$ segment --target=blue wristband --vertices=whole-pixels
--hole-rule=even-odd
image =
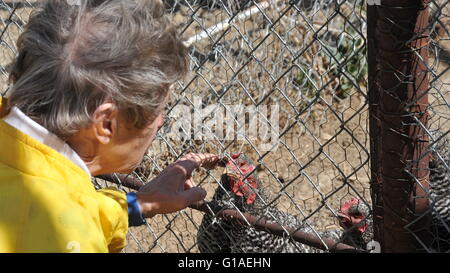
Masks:
[[[144,225],[146,222],[143,217],[138,204],[137,199],[136,193],[130,193],[126,194],[127,198],[128,210],[129,222],[129,226],[133,227],[138,226]]]

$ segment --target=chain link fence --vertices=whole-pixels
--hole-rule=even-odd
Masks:
[[[248,188],[252,185],[250,177],[258,178],[255,201],[248,202],[248,194],[235,196],[224,176],[224,167],[213,171],[199,170],[195,175],[195,183],[208,191],[208,203],[173,214],[155,216],[147,221],[147,225],[130,229],[126,252],[170,253],[231,251],[236,252],[308,252],[341,250],[350,245],[358,251],[380,251],[377,240],[383,245],[385,239],[378,230],[385,230],[383,208],[389,204],[382,187],[381,172],[373,171],[381,164],[373,163],[374,154],[378,161],[389,154],[370,142],[383,136],[373,129],[370,111],[377,106],[369,95],[369,81],[378,87],[384,71],[394,71],[385,66],[369,67],[367,33],[370,26],[370,8],[382,9],[382,1],[338,0],[269,1],[221,0],[172,0],[164,2],[189,49],[190,74],[173,87],[172,100],[167,110],[166,121],[140,167],[130,177],[116,176],[92,181],[98,187],[115,185],[127,192],[156,176],[169,164],[189,152],[215,153],[230,159],[240,152],[253,161],[251,171],[241,173]],[[427,211],[415,215],[414,221],[397,211],[395,215],[402,220],[402,230],[412,237],[418,248],[432,252],[449,250],[450,196],[448,139],[449,127],[450,38],[449,0],[429,2],[430,19],[425,26],[431,37],[424,50],[429,54],[428,61],[422,58],[430,83],[423,95],[429,99],[426,109],[430,118],[421,127],[431,140],[408,167],[432,154],[430,188],[412,170],[409,177],[423,189],[422,198],[431,201]],[[36,3],[32,1],[0,1],[0,88],[7,96],[9,64],[16,54],[15,43]],[[360,209],[352,219],[341,216],[346,205],[356,200]],[[344,232],[345,221],[353,221],[363,219],[356,228],[361,232]],[[426,235],[417,233],[416,222],[427,227]],[[391,95],[393,87],[382,86],[380,93]],[[378,24],[376,28],[384,36],[389,30]],[[226,215],[212,205],[232,211]],[[408,82],[409,76],[401,74],[401,81]],[[419,219],[432,219],[424,223]]]

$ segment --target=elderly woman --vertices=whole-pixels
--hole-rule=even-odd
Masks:
[[[201,166],[213,168],[219,158],[213,155],[190,154],[171,165],[136,194],[126,194],[114,189],[94,190],[90,177],[114,172],[129,173],[138,166],[163,122],[163,110],[169,94],[169,87],[187,72],[187,51],[164,13],[163,5],[157,0],[87,0],[77,1],[51,0],[32,15],[28,25],[18,41],[19,53],[10,76],[12,87],[7,97],[0,100],[0,252],[117,252],[124,248],[129,225],[143,224],[143,217],[151,217],[156,214],[175,212],[205,198],[207,192],[192,185],[191,172]]]

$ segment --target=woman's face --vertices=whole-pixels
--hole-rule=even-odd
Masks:
[[[155,111],[160,114],[151,122],[143,128],[129,128],[127,120],[119,115],[118,120],[118,126],[116,134],[110,146],[108,154],[109,160],[107,158],[107,168],[111,170],[106,173],[119,173],[128,174],[135,170],[140,164],[155,138],[158,131],[164,124],[164,115],[166,106],[171,97],[169,91],[162,104]]]
[[[119,123],[118,134],[114,144],[114,148],[111,152],[111,160],[110,165],[114,170],[114,172],[127,174],[135,170],[142,161],[152,142],[154,140],[158,130],[164,125],[164,116],[162,112],[156,117],[156,119],[147,126],[142,129],[133,128],[129,128],[123,119]]]
[[[169,95],[158,109],[154,109],[158,114],[151,122],[142,128],[136,128],[130,125],[126,118],[121,114],[115,104],[110,102],[100,105],[93,115],[94,122],[90,125],[82,130],[68,141],[71,146],[85,162],[93,176],[104,174],[117,173],[122,173],[126,174],[130,173],[136,169],[142,161],[157,133],[164,123],[164,109],[168,100]]]

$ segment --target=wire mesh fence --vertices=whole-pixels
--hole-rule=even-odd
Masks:
[[[270,0],[266,1],[224,0],[165,0],[167,9],[189,48],[190,74],[173,87],[172,99],[166,113],[166,121],[140,167],[131,176],[116,176],[92,181],[98,187],[117,186],[126,191],[136,189],[156,176],[169,164],[189,152],[219,154],[229,159],[226,167],[211,171],[199,170],[195,175],[195,183],[208,191],[206,203],[173,214],[159,215],[147,220],[147,225],[130,229],[126,252],[310,252],[344,250],[351,246],[358,251],[380,251],[377,241],[383,246],[385,238],[379,230],[386,231],[385,208],[392,208],[402,227],[402,232],[411,236],[418,249],[432,252],[449,250],[450,196],[448,139],[449,127],[449,64],[450,36],[449,1],[432,1],[426,5],[431,13],[424,27],[425,31],[407,35],[389,25],[393,15],[380,17],[375,37],[391,36],[402,45],[407,45],[424,33],[429,33],[429,40],[420,52],[412,50],[422,64],[430,83],[420,97],[427,96],[429,101],[421,111],[429,114],[426,124],[422,119],[410,119],[426,133],[416,137],[427,144],[400,172],[425,190],[422,199],[429,201],[428,210],[408,218],[394,208],[383,191],[386,173],[374,171],[380,164],[396,165],[380,142],[371,145],[370,127],[373,139],[384,139],[371,123],[378,117],[368,114],[382,107],[369,97],[369,83],[373,82],[380,94],[397,99],[400,103],[402,115],[416,116],[417,110],[409,107],[415,103],[395,94],[395,86],[384,85],[384,72],[391,72],[405,84],[413,77],[387,65],[369,67],[367,34],[370,27],[370,9],[375,9],[381,14],[385,10],[382,1],[360,1],[314,0],[294,1]],[[32,1],[0,1],[1,32],[0,65],[0,88],[7,95],[9,65],[16,54],[15,41],[23,30],[28,17],[38,4]],[[414,162],[422,162],[428,153],[431,157],[430,187],[426,187],[428,175],[417,177]],[[417,234],[416,223],[420,223],[429,232]],[[390,161],[374,163],[374,155]],[[388,50],[379,46],[379,40],[375,39],[376,50]],[[428,53],[428,60],[421,57],[424,51]],[[402,196],[394,191],[393,196]]]

